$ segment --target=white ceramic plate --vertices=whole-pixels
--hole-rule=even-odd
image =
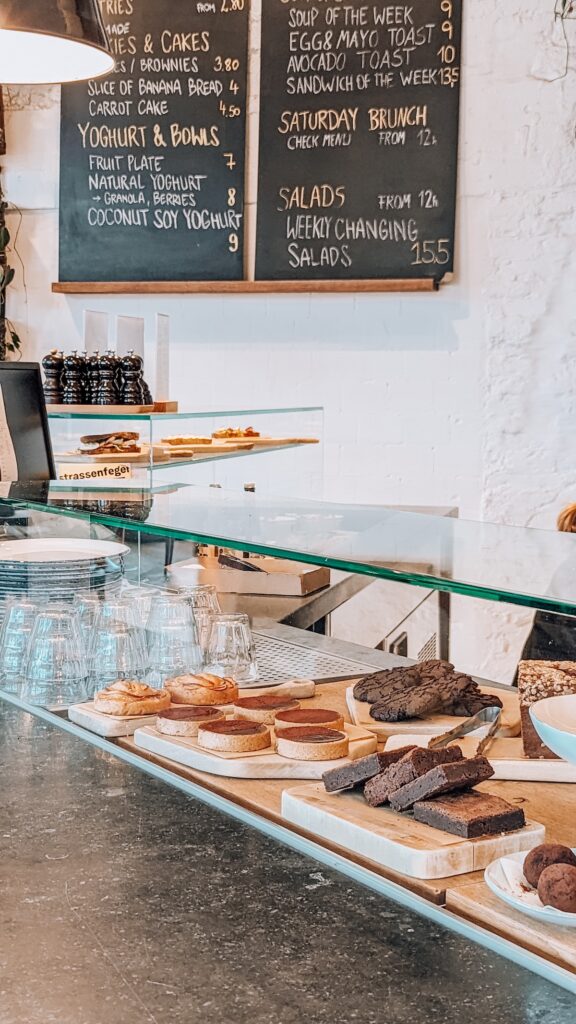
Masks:
[[[2,542],[0,546],[0,560],[23,563],[87,561],[111,557],[116,557],[129,553],[129,546],[115,542],[73,538],[26,539],[7,541]]]
[[[528,852],[520,852],[497,859],[486,868],[484,876],[486,884],[495,895],[516,910],[544,923],[576,928],[576,913],[565,913],[549,906],[544,906],[538,896],[537,891],[531,888],[525,880],[523,874],[523,864]]]
[[[542,742],[551,750],[560,757],[576,765],[576,694],[546,698],[537,702],[530,707],[530,716],[535,729]]]

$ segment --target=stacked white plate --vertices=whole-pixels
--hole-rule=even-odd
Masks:
[[[119,588],[124,574],[124,558],[130,549],[125,545],[113,542],[72,538],[56,539],[32,539],[0,541],[0,602],[11,596],[27,596],[34,600],[68,600],[76,593],[89,590],[102,591],[112,591]]]

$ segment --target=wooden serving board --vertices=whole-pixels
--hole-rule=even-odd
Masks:
[[[374,752],[377,744],[376,738],[366,731],[350,725],[344,725],[350,740],[350,753],[348,758],[326,761],[302,761],[282,757],[276,753],[272,746],[264,750],[241,754],[225,753],[205,750],[192,738],[171,737],[160,734],[152,726],[137,729],[133,736],[137,747],[201,771],[233,778],[272,779],[320,779],[323,773],[331,768],[346,764],[353,760]]]
[[[211,456],[218,454],[229,454],[238,451],[247,451],[252,449],[253,445],[250,443],[237,443],[228,445],[223,443],[215,443],[211,444],[194,444],[172,445],[162,444],[161,449],[165,457],[171,459],[193,457],[199,455]]]
[[[518,737],[496,737],[484,753],[495,769],[494,779],[499,780],[562,783],[576,783],[576,766],[559,759],[529,759],[523,753],[522,739]],[[432,737],[419,734],[404,734],[388,737],[385,749],[392,750],[410,744],[426,746]],[[465,757],[474,757],[481,734],[471,735],[453,741],[462,749]]]
[[[543,923],[517,911],[496,897],[482,881],[457,888],[448,888],[446,895],[446,903],[447,909],[502,936],[539,955],[576,973],[576,929]]]
[[[233,444],[245,442],[253,445],[257,447],[292,445],[316,444],[320,442],[318,438],[311,438],[295,437],[291,438],[253,437],[247,438],[230,438],[228,443]],[[226,439],[215,439],[218,440],[226,441]]]
[[[352,686],[346,690],[346,701],[352,720],[356,725],[373,731],[378,737],[385,739],[392,735],[407,734],[425,736],[435,736],[450,730],[466,721],[466,718],[444,715],[432,715],[422,719],[412,719],[401,722],[378,722],[370,716],[370,704],[355,700]],[[498,689],[497,693],[503,704],[500,726],[498,735],[512,737],[519,736],[521,727],[519,701],[517,691],[508,691]],[[489,687],[479,687],[483,693],[494,693]]]
[[[80,404],[48,404],[46,408],[48,413],[71,413],[97,417],[102,416],[118,415],[120,417],[124,415],[134,415],[151,413],[155,411],[155,405],[102,405]]]
[[[328,841],[369,859],[382,866],[412,877],[423,879],[438,878],[466,873],[481,869],[500,856],[529,849],[544,842],[545,826],[529,821],[524,828],[515,832],[471,840],[467,840],[414,821],[410,814],[400,814],[386,807],[370,808],[359,791],[327,794],[322,783],[285,790],[282,797],[282,814],[288,821]]]

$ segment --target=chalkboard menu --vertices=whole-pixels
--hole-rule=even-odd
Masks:
[[[442,278],[453,266],[460,67],[461,0],[417,0],[395,3],[384,0],[265,0],[263,7],[256,277],[262,280],[329,279]]]
[[[243,248],[244,162],[248,44],[248,0],[168,0],[98,0],[117,62],[115,73],[103,79],[62,87],[60,241],[60,281],[89,281],[235,280],[243,277]]]

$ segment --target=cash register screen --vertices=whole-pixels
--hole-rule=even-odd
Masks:
[[[55,479],[55,471],[40,369],[37,363],[0,363],[0,480],[5,481],[26,481]]]

